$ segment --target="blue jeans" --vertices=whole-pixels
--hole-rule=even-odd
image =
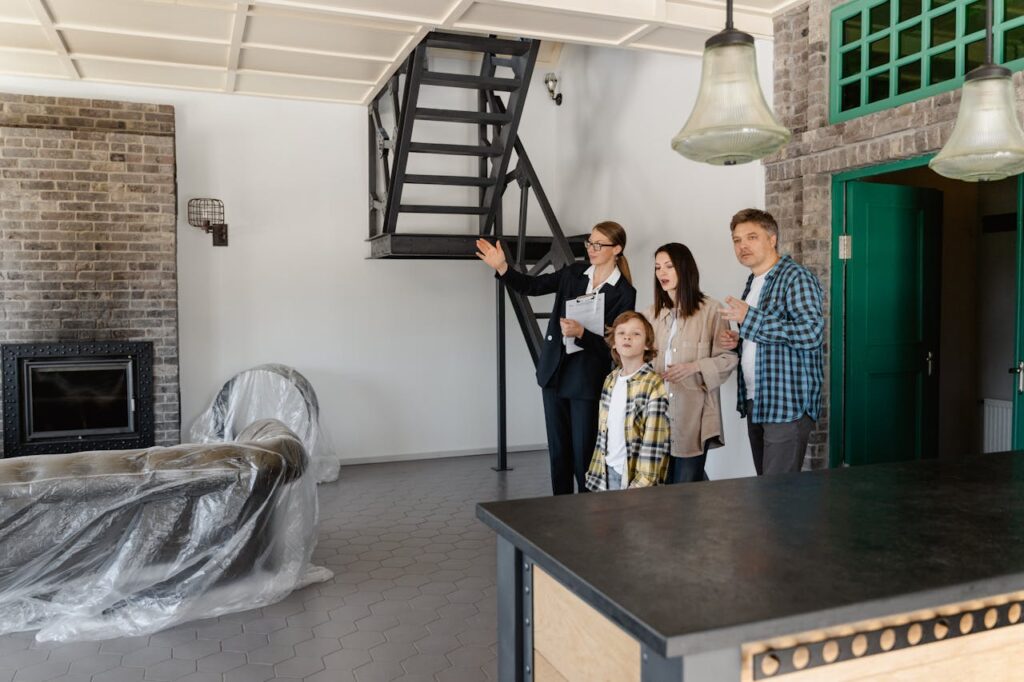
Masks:
[[[705,470],[706,461],[710,440],[705,445],[703,454],[693,457],[671,457],[666,480],[666,484],[693,482],[708,480]]]
[[[620,490],[622,486],[622,479],[621,475],[608,465],[606,468],[608,485],[608,490]]]

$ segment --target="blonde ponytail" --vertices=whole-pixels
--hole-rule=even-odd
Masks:
[[[633,284],[629,267],[628,262],[624,254],[626,243],[626,234],[625,230],[619,223],[612,221],[604,221],[595,225],[592,229],[596,230],[608,238],[613,245],[619,246],[624,250],[617,257],[616,264],[621,274],[631,285]]]
[[[629,266],[628,261],[624,254],[619,254],[616,264],[622,276],[632,285],[633,283]]]

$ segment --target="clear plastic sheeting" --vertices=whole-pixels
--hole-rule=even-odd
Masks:
[[[184,622],[272,604],[299,587],[332,577],[329,570],[310,565],[317,535],[317,489],[302,442],[280,422],[265,420],[251,424],[231,443],[30,456],[0,460],[0,634],[35,629],[38,641],[88,640],[148,634]]]
[[[207,410],[193,424],[190,435],[192,442],[207,443],[230,440],[242,429],[255,420],[269,418],[281,421],[300,438],[311,458],[315,478],[319,482],[334,481],[338,476],[340,462],[330,446],[319,424],[319,404],[312,386],[304,376],[293,368],[279,364],[265,364],[240,372],[226,382]]]

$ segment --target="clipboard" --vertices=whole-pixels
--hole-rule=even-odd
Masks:
[[[586,330],[604,336],[604,318],[605,298],[604,293],[599,292],[588,294],[566,301],[565,308],[565,318],[578,321]],[[576,342],[575,338],[563,337],[563,341],[567,355],[583,350]]]

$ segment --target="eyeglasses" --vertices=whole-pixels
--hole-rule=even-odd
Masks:
[[[616,246],[615,244],[603,243],[586,240],[584,244],[587,250],[599,251],[603,248],[608,247],[612,247]]]

